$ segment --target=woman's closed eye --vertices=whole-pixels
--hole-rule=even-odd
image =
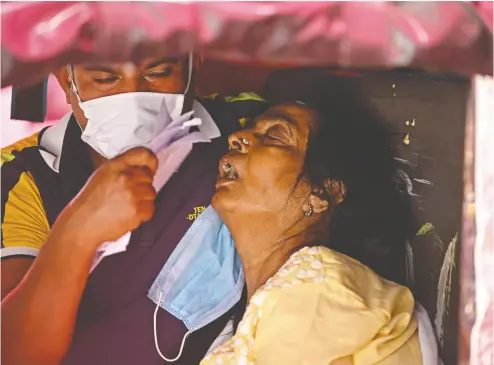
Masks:
[[[286,126],[277,125],[270,128],[265,132],[264,137],[269,140],[274,141],[276,141],[284,143],[288,143],[290,140],[290,133]]]

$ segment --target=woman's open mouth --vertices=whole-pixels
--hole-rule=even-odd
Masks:
[[[232,183],[239,178],[239,175],[235,167],[225,159],[221,159],[219,166],[219,171],[216,186],[216,188],[228,185]]]

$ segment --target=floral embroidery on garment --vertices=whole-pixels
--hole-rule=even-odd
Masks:
[[[239,324],[236,334],[227,342],[206,356],[201,363],[201,365],[210,365],[214,364],[227,365],[254,365],[256,361],[256,354],[254,350],[255,335],[257,330],[257,326],[263,314],[263,304],[268,294],[277,290],[290,287],[304,283],[317,283],[326,280],[326,270],[319,247],[306,247],[293,254],[290,258],[274,276],[267,281],[265,285],[258,289],[251,299],[242,320]]]

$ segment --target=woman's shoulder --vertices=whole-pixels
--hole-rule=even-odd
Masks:
[[[416,335],[417,324],[413,317],[414,305],[413,297],[407,288],[381,278],[367,267],[348,257],[323,247],[303,248],[291,256],[285,264],[252,298],[246,314],[249,323],[256,323],[256,350],[259,358],[269,359],[259,363],[271,364],[282,355],[288,360],[280,363],[287,363],[294,358],[311,359],[306,363],[323,364],[350,355],[366,359],[365,363],[376,363],[390,354],[400,357],[395,363],[408,363],[404,360],[413,355],[412,363],[420,364],[420,353],[414,341],[412,354],[408,350],[398,351]],[[240,324],[239,331],[244,331],[244,325]]]
[[[358,304],[368,308],[383,310],[388,313],[394,310],[399,302],[405,311],[413,312],[414,304],[413,296],[409,289],[396,283],[386,280],[361,263],[347,256],[322,246],[306,247],[294,253],[282,267],[263,287],[263,291],[270,292],[277,297],[288,289],[292,298],[299,292],[301,296],[306,296],[308,292],[328,298],[334,298],[341,302],[343,300],[350,304]]]

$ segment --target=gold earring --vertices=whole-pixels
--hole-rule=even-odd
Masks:
[[[308,209],[305,213],[306,216],[312,216],[313,212],[313,207],[311,203],[309,201],[308,205]]]

